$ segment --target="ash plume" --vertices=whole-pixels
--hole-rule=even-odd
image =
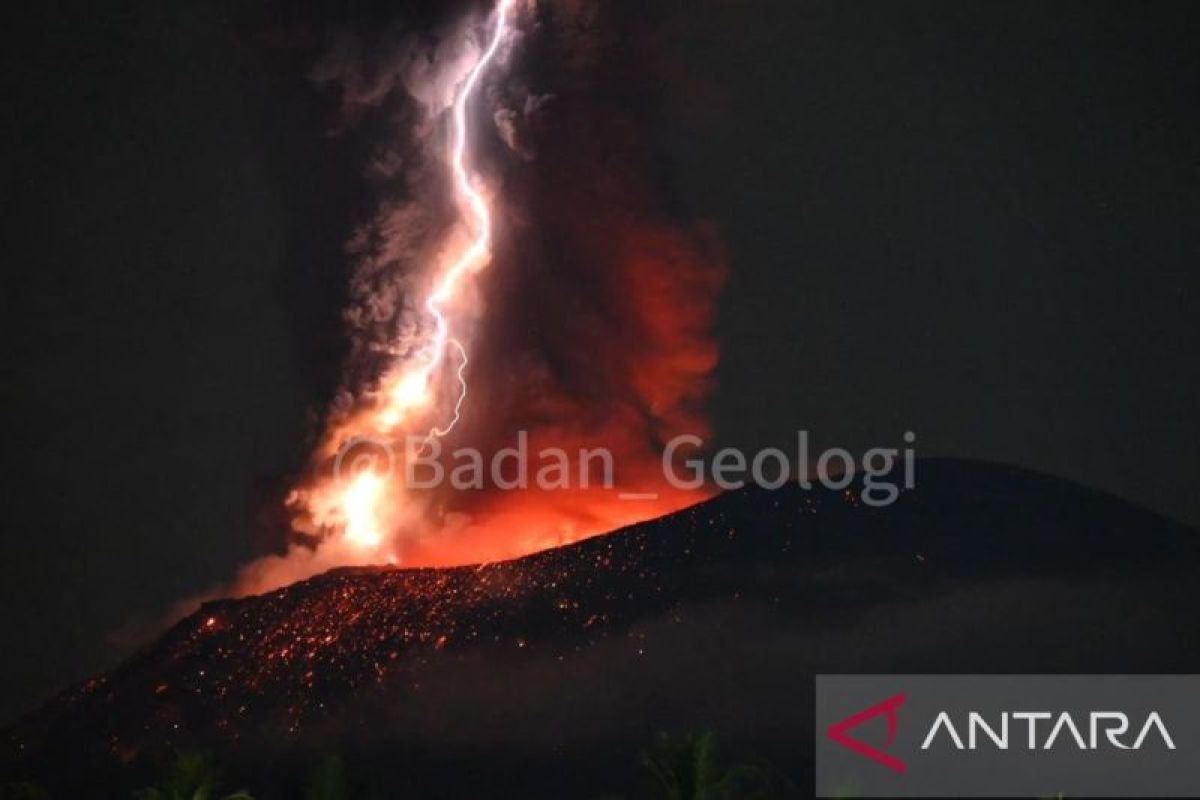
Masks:
[[[662,444],[679,433],[706,434],[705,406],[718,354],[711,330],[725,259],[716,232],[701,222],[673,217],[653,175],[656,159],[638,102],[623,102],[635,50],[627,46],[630,18],[588,1],[517,5],[522,22],[497,53],[506,76],[481,84],[472,142],[475,171],[485,178],[495,222],[488,266],[476,274],[454,313],[465,338],[462,369],[471,386],[457,423],[440,444],[446,451],[469,446],[487,456],[512,445],[519,431],[526,431],[530,450],[604,448],[614,456],[617,487],[458,491],[448,487],[416,493],[394,484],[389,490],[402,497],[403,513],[390,517],[384,548],[363,553],[311,510],[361,409],[379,392],[390,362],[416,357],[430,322],[420,305],[432,271],[469,233],[456,218],[454,193],[446,178],[447,114],[466,75],[480,57],[479,31],[487,9],[476,9],[431,32],[390,29],[373,35],[342,28],[310,75],[316,87],[338,98],[337,134],[360,135],[366,119],[382,120],[384,133],[364,167],[364,180],[379,197],[374,215],[349,235],[345,252],[354,265],[345,324],[351,347],[340,390],[331,403],[320,445],[291,498],[293,535],[289,549],[246,566],[232,592],[257,593],[340,565],[390,561],[407,565],[446,565],[503,559],[562,544],[675,510],[707,494],[666,486],[661,463]],[[643,503],[622,501],[618,489],[654,495]]]

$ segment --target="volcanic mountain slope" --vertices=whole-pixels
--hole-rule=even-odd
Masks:
[[[276,787],[315,753],[340,751],[393,796],[595,796],[621,790],[640,749],[658,729],[713,729],[733,751],[764,756],[801,786],[810,786],[813,674],[824,672],[1194,672],[1200,668],[1200,625],[1195,614],[1200,561],[1198,533],[1098,492],[1013,468],[937,459],[918,463],[918,486],[887,508],[869,508],[855,491],[744,488],[657,520],[510,562],[454,569],[341,569],[259,597],[210,603],[111,673],[66,693],[4,734],[9,768],[66,787],[91,786],[122,764],[167,745],[213,749],[244,774]]]

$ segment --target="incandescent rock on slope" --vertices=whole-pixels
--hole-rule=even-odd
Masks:
[[[732,749],[766,755],[804,786],[811,755],[812,675],[821,672],[1183,672],[1200,668],[1200,625],[1195,616],[1200,543],[1195,532],[1113,498],[1068,483],[1006,467],[939,459],[918,464],[918,487],[887,508],[867,508],[855,492],[743,489],[654,521],[514,561],[463,569],[341,569],[262,596],[209,604],[113,672],[66,693],[4,733],[6,762],[69,786],[73,775],[97,774],[167,744],[204,747],[260,767],[333,750],[363,754],[391,776],[391,786],[429,796],[489,796],[531,785],[543,792],[621,790],[618,777],[655,729],[714,728]]]

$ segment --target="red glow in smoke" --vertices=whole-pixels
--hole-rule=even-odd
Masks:
[[[703,411],[718,353],[710,330],[724,271],[723,253],[710,230],[666,219],[645,176],[650,159],[638,118],[583,88],[557,96],[528,162],[509,157],[502,174],[483,184],[476,165],[480,142],[492,137],[482,84],[504,82],[496,64],[515,0],[502,0],[491,17],[489,38],[459,85],[450,111],[451,151],[444,165],[462,216],[434,268],[424,304],[426,337],[413,360],[402,360],[373,386],[350,387],[358,400],[351,412],[333,416],[308,476],[290,500],[303,541],[283,556],[264,559],[244,571],[239,592],[261,591],[335,566],[384,562],[429,566],[482,562],[524,555],[670,512],[705,497],[708,491],[676,489],[667,483],[660,458],[664,442],[683,432],[705,437],[709,430]],[[362,471],[348,479],[332,474],[338,450],[356,436],[388,441],[402,454],[404,433],[429,434],[448,452],[458,447],[477,448],[486,458],[513,443],[517,431],[528,431],[529,450],[603,448],[614,455],[616,486],[545,490],[409,491],[399,475]],[[452,332],[467,284],[486,310],[469,341]],[[586,80],[570,74],[563,86],[587,87]]]

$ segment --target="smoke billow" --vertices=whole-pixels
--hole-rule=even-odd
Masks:
[[[529,452],[603,448],[613,455],[615,486],[460,490],[448,485],[418,492],[394,485],[406,511],[393,517],[386,554],[406,565],[445,565],[511,557],[585,537],[670,511],[701,498],[705,490],[680,490],[666,484],[661,459],[664,443],[680,433],[707,434],[704,408],[717,358],[711,327],[724,272],[723,253],[714,230],[671,214],[654,173],[658,160],[630,71],[642,68],[628,34],[629,18],[582,0],[522,6],[520,26],[502,48],[503,77],[482,86],[476,109],[472,169],[481,175],[492,204],[495,231],[489,266],[474,276],[454,315],[470,357],[465,373],[470,385],[458,425],[438,443],[445,454],[469,446],[489,458],[525,435]],[[420,306],[435,269],[465,237],[446,174],[447,114],[461,82],[479,55],[483,8],[433,32],[392,30],[372,36],[342,29],[311,74],[316,87],[337,97],[340,135],[385,131],[364,168],[364,179],[379,196],[375,214],[348,237],[347,254],[355,263],[345,325],[352,345],[340,392],[331,405],[321,445],[292,498],[294,541],[286,553],[262,559],[244,569],[236,591],[256,592],[343,564],[382,561],[380,554],[357,552],[313,513],[313,499],[364,403],[376,392],[388,364],[412,356],[430,322]],[[622,491],[640,493],[642,500],[621,499]]]

